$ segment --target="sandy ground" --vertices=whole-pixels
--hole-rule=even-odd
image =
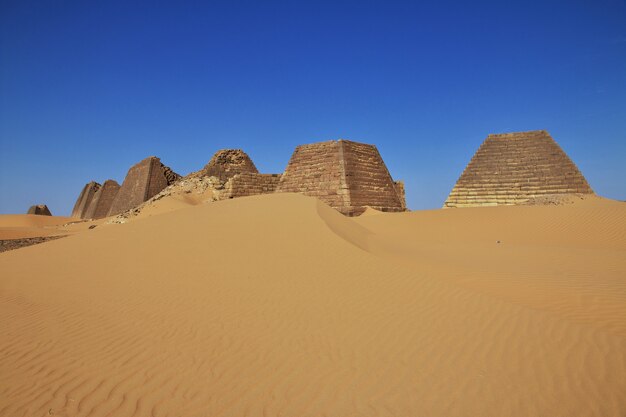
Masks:
[[[503,207],[382,214],[371,211],[356,219],[347,218],[311,198],[286,193],[201,204],[163,199],[130,222],[89,229],[82,225],[69,237],[0,254],[0,416],[626,416],[626,204],[595,198],[563,206]],[[18,227],[5,217],[0,227]]]
[[[90,225],[102,223],[102,220],[96,221],[83,221],[72,217],[52,216],[48,216],[24,214],[16,215],[0,215],[0,240],[9,239],[17,239],[37,237],[54,236],[66,235],[84,231],[88,229]]]

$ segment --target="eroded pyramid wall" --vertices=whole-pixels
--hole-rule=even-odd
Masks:
[[[136,207],[149,199],[177,180],[180,176],[172,171],[170,168],[162,164],[159,158],[153,156],[145,159],[130,168],[125,178],[123,183],[111,205],[110,209],[107,215],[116,215]]]
[[[242,149],[224,149],[215,153],[209,162],[202,171],[202,175],[207,176],[213,176],[219,178],[223,183],[238,174],[247,173],[258,174],[257,168],[247,154]]]
[[[101,185],[95,181],[91,181],[84,186],[74,206],[71,216],[74,217],[83,219],[90,204],[96,192],[100,189]]]
[[[443,207],[467,207],[523,204],[532,199],[549,195],[581,193],[588,194],[593,192],[587,181],[577,167],[554,140],[545,130],[489,135],[475,154],[458,180]]]
[[[282,174],[262,174],[256,173],[244,172],[235,175],[224,184],[224,190],[222,194],[224,199],[250,196],[264,194],[272,193],[276,190]]]

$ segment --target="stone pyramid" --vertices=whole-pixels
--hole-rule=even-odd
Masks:
[[[51,212],[50,211],[46,205],[33,205],[28,209],[27,214],[36,215],[42,215],[51,216]]]
[[[592,194],[593,191],[582,174],[571,160],[554,140],[545,130],[489,135],[475,154],[458,180],[443,207],[463,207],[523,204],[535,198],[558,194],[566,194],[579,193]]]
[[[116,215],[136,207],[149,199],[179,179],[181,177],[168,167],[162,164],[159,158],[152,156],[141,161],[130,168],[121,187],[115,197],[107,214],[109,216]]]
[[[106,180],[103,184],[95,193],[84,215],[84,218],[89,219],[99,219],[107,216],[114,200],[121,186],[114,180]]]
[[[95,181],[91,181],[84,186],[76,202],[72,211],[71,217],[81,218],[85,218],[85,214],[96,192],[100,189],[101,185]]]
[[[247,173],[258,174],[258,171],[254,164],[247,154],[242,149],[223,149],[215,153],[215,154],[201,172],[202,176],[213,176],[219,178],[222,183],[238,174]]]
[[[316,197],[346,215],[357,215],[362,213],[367,206],[384,211],[405,211],[404,192],[403,184],[394,182],[378,151],[375,146],[344,140],[336,140],[312,144],[298,146],[294,152],[285,171],[280,180],[276,192],[295,192]]]

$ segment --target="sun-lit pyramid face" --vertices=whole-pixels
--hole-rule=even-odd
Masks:
[[[557,194],[594,193],[582,174],[547,131],[533,131],[489,135],[480,147],[460,177],[446,201],[443,207],[467,207],[523,204],[534,198]]]
[[[86,218],[86,213],[92,201],[94,196],[101,186],[98,182],[91,181],[84,186],[73,208],[71,216],[78,218]]]
[[[347,215],[357,215],[363,212],[367,206],[384,211],[401,211],[405,209],[403,189],[401,184],[394,182],[375,146],[344,140],[338,140],[298,146],[294,152],[279,184],[277,192],[295,192],[316,197],[332,207]]]

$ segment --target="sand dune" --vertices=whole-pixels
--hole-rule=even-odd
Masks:
[[[55,241],[0,254],[0,416],[478,416],[626,416],[626,204],[593,199],[566,206],[544,207],[504,207],[370,215],[351,220],[311,198],[289,194],[277,194],[201,204],[167,200],[126,224],[101,226]]]
[[[24,214],[22,215],[0,215],[0,239],[15,239],[48,236],[53,236],[66,234],[71,232],[64,225],[70,223],[76,223],[77,219],[69,217],[55,216],[48,216]]]
[[[567,318],[609,328],[626,336],[626,246],[626,204],[596,197],[589,197],[566,206],[519,206],[474,208],[458,210],[438,210],[360,218],[355,221],[371,230],[374,237],[369,245],[374,253],[414,267],[423,272],[436,274],[463,286],[535,308],[559,313]]]

